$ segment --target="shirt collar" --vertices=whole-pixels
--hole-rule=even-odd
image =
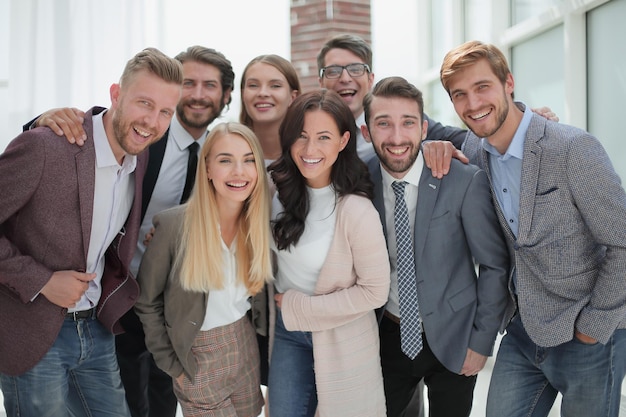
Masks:
[[[403,178],[399,179],[394,178],[391,174],[389,174],[381,164],[381,170],[383,185],[386,188],[391,188],[391,184],[396,181],[405,181],[409,184],[413,185],[418,188],[419,182],[423,168],[424,164],[423,158],[420,151],[418,155],[416,160],[412,166]]]
[[[496,156],[502,156],[505,160],[509,158],[514,157],[521,160],[523,156],[523,150],[526,134],[531,121],[533,112],[529,107],[522,103],[516,103],[519,107],[524,109],[523,117],[505,154],[501,155],[484,137],[482,141],[483,148],[488,152]]]
[[[96,166],[99,168],[109,167],[113,166],[120,167],[108,141],[104,126],[103,115],[107,112],[105,111],[92,116],[93,130],[93,138],[96,157]],[[129,173],[135,170],[137,158],[136,155],[132,155],[126,154],[121,167],[123,171]]]
[[[187,130],[183,127],[178,119],[178,115],[174,115],[176,116],[172,118],[169,129],[169,134],[173,139],[173,140],[181,151],[185,149],[192,143],[196,140],[201,148],[205,140],[208,132],[206,132],[199,138],[195,138],[191,136]],[[168,138],[162,138],[162,140],[166,140]]]

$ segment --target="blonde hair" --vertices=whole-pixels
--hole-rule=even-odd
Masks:
[[[181,247],[175,264],[180,266],[180,281],[183,289],[198,292],[206,292],[224,287],[222,243],[220,231],[215,187],[207,178],[207,168],[206,159],[217,139],[227,135],[237,135],[244,139],[249,145],[254,156],[258,178],[254,189],[244,204],[239,220],[236,245],[237,280],[245,285],[251,295],[258,293],[266,282],[272,281],[270,246],[270,209],[269,188],[262,150],[254,133],[243,124],[232,122],[219,124],[212,129],[202,149],[198,164],[194,189],[185,209]]]
[[[120,84],[123,88],[130,83],[137,73],[144,71],[151,73],[169,83],[174,83],[178,85],[182,85],[183,79],[182,64],[178,61],[169,57],[157,49],[150,47],[141,51],[128,61],[120,79]]]

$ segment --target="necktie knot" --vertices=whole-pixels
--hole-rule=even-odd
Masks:
[[[404,192],[407,182],[405,181],[394,181],[392,184],[392,188],[393,188],[396,199],[400,198],[404,199]]]

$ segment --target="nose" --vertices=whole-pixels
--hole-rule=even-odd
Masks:
[[[202,83],[197,83],[192,89],[191,93],[191,97],[196,98],[200,98],[204,96],[204,85],[203,87]]]
[[[352,80],[352,78],[345,67],[344,69],[343,67],[339,80],[343,82],[348,82]]]
[[[263,85],[259,88],[258,93],[258,95],[261,96],[269,96],[269,86],[265,85]]]
[[[479,107],[481,102],[480,97],[476,94],[469,92],[467,95],[467,102],[470,109],[475,109]]]
[[[145,113],[147,114],[144,115],[144,120],[143,120],[146,125],[147,126],[154,127],[158,127],[158,125],[159,119],[161,114],[160,111],[156,109]]]

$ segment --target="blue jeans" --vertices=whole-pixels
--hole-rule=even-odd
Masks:
[[[312,337],[311,332],[289,331],[285,329],[280,310],[277,308],[274,342],[273,346],[269,370],[268,390],[269,394],[269,408],[272,417],[314,417],[317,406],[317,397],[315,381]]]
[[[29,371],[16,377],[0,375],[5,409],[8,417],[27,416],[47,417],[76,416],[101,416],[122,417],[130,415],[126,402],[116,358],[114,336],[109,332],[94,318],[74,320],[67,317],[54,344],[42,359]]]
[[[582,417],[599,416],[618,417],[621,386],[625,371],[626,343],[626,330],[617,330],[606,345],[598,343],[592,345],[584,344],[576,339],[558,346],[546,348],[535,345],[524,329],[518,314],[507,328],[507,333],[501,341],[490,384],[487,401],[487,417],[546,417],[554,403],[557,393],[562,393],[561,415],[565,417]]]

